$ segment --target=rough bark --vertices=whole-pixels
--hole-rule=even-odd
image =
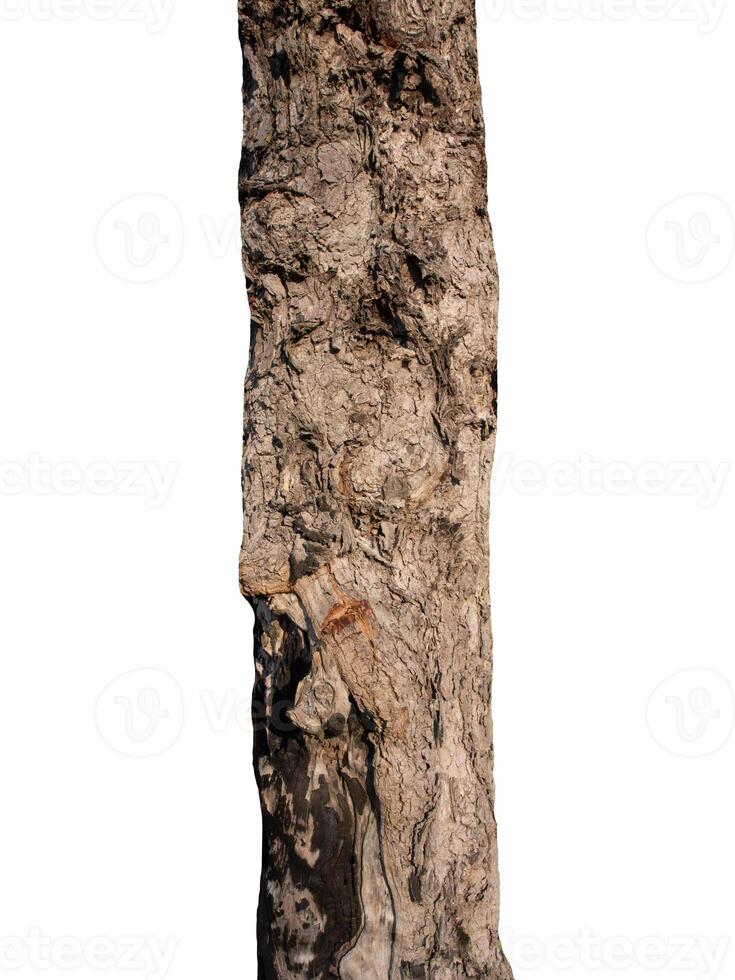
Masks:
[[[486,206],[484,139],[476,54],[474,3],[467,0],[249,0],[239,8],[244,61],[245,130],[241,177],[244,258],[251,312],[251,358],[246,382],[243,484],[246,517],[240,583],[256,614],[255,764],[264,817],[263,874],[258,926],[259,976],[265,980],[445,980],[511,977],[498,940],[498,878],[492,778],[491,645],[488,600],[488,496],[495,427],[497,278]]]

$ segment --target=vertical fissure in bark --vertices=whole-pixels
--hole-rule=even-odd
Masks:
[[[258,924],[258,975],[265,980],[443,980],[511,978],[498,938],[498,887],[490,706],[492,656],[487,588],[489,476],[495,437],[497,278],[486,206],[484,140],[471,0],[240,1],[245,123],[240,181],[244,266],[251,310],[251,351],[245,389],[244,514],[241,585],[255,612],[254,760],[263,813],[263,863]]]

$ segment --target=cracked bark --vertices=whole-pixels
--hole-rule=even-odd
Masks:
[[[245,518],[240,584],[256,615],[255,764],[264,818],[263,868],[258,922],[259,976],[264,980],[448,980],[511,977],[498,940],[498,878],[492,778],[491,643],[487,589],[489,479],[495,431],[497,277],[486,207],[484,139],[476,54],[474,5],[468,0],[250,0],[239,7],[244,63],[245,130],[241,172],[243,254],[251,312],[251,356],[246,380],[243,479]]]

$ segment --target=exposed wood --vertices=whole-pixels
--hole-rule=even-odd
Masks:
[[[258,931],[261,980],[442,980],[511,978],[498,941],[498,878],[492,778],[491,647],[488,599],[488,496],[495,431],[497,278],[486,206],[484,140],[476,54],[474,6],[467,0],[331,2],[253,0],[239,5],[244,62],[245,131],[241,178],[244,255],[252,320],[251,358],[246,382],[243,484],[246,516],[240,582],[256,613],[257,716],[255,762],[264,815],[264,856]]]

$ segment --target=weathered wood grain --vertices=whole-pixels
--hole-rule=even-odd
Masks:
[[[510,979],[498,938],[498,882],[492,775],[491,644],[488,599],[488,495],[495,434],[497,277],[486,205],[484,139],[476,54],[474,6],[469,0],[251,1],[239,5],[244,64],[245,130],[241,174],[243,253],[251,313],[251,358],[246,382],[243,481],[245,520],[240,582],[256,616],[256,724],[255,763],[264,816],[264,852],[258,935],[261,980],[410,980]]]

